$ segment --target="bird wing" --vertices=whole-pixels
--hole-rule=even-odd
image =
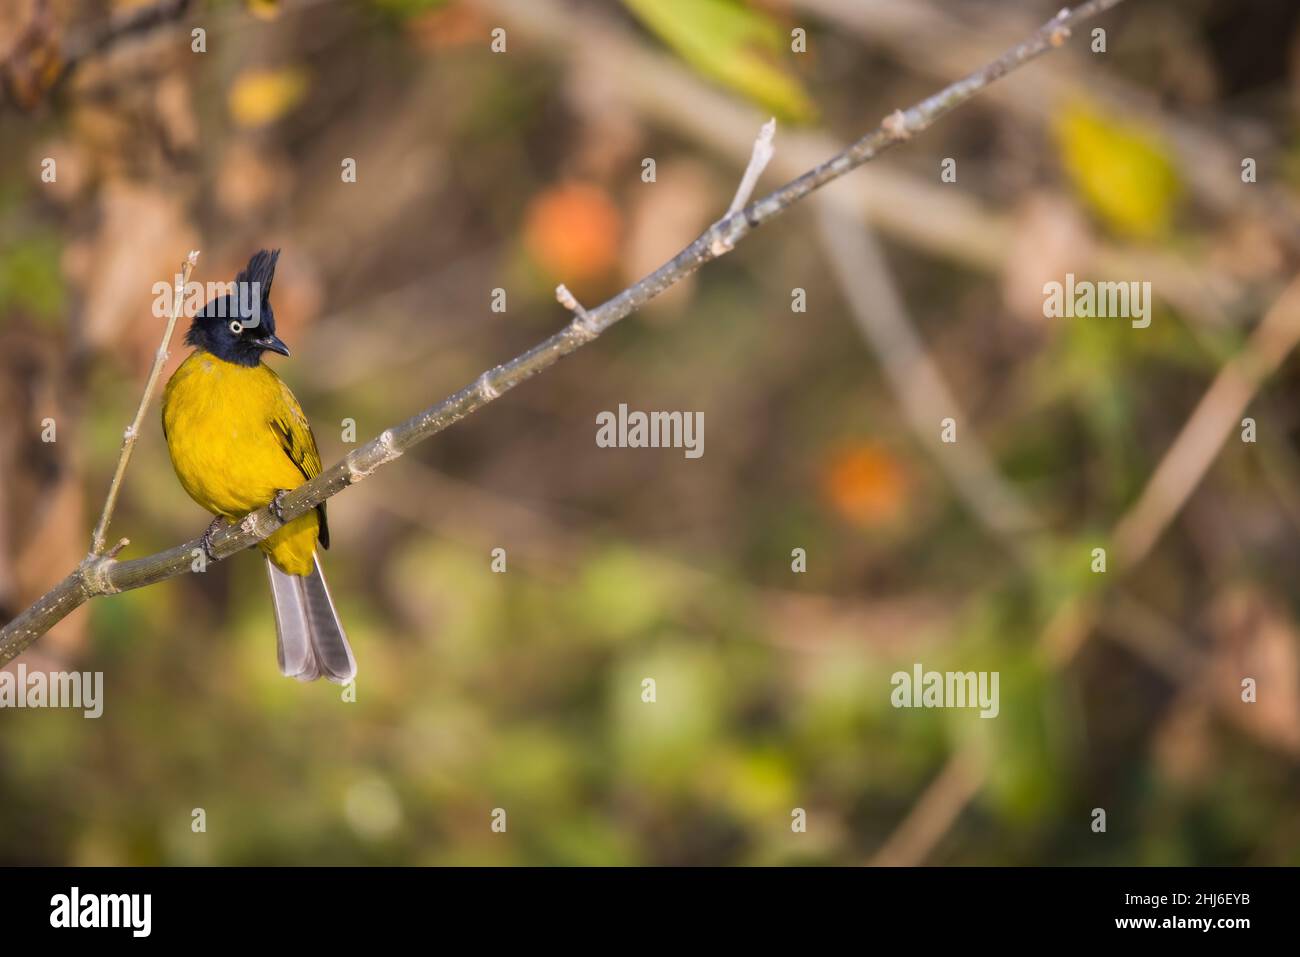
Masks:
[[[278,440],[282,449],[307,481],[321,473],[322,464],[315,438],[305,414],[293,393],[284,383],[280,382],[283,400],[277,413],[270,421],[270,425]],[[325,504],[321,503],[317,508],[319,519],[319,542],[323,548],[329,548],[329,535]]]
[[[304,412],[289,388],[281,382],[283,400],[277,413],[272,419],[270,424],[284,451],[307,481],[321,472],[322,464],[314,436]]]

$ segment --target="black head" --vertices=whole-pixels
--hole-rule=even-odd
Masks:
[[[262,353],[268,350],[287,356],[290,349],[275,335],[275,320],[269,297],[280,250],[261,250],[251,258],[246,268],[240,272],[225,294],[215,297],[194,317],[186,337],[186,342],[211,353],[217,357],[239,365],[256,366],[261,360]]]

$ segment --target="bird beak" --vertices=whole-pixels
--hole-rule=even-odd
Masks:
[[[261,338],[253,339],[253,343],[263,349],[273,351],[287,357],[290,356],[290,351],[286,344],[275,335],[273,334]]]

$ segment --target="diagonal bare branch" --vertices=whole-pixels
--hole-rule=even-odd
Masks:
[[[594,309],[576,315],[566,327],[519,356],[488,371],[456,393],[387,430],[281,500],[282,519],[288,522],[401,456],[409,448],[457,422],[581,347],[670,287],[731,250],[746,235],[824,185],[835,180],[923,130],[997,80],[1064,43],[1073,26],[1117,5],[1123,0],[1088,0],[1072,10],[1064,10],[1007,52],[921,102],[892,114],[876,128],[836,155],[741,210],[727,214],[664,265]],[[56,623],[91,598],[152,584],[190,571],[202,548],[198,538],[155,555],[128,561],[93,554],[38,601],[0,629],[0,665],[12,660]],[[219,560],[269,537],[282,523],[268,507],[247,515],[240,524],[220,529],[212,538],[212,553]]]

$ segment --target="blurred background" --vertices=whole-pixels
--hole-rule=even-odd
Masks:
[[[263,562],[253,555],[82,607],[18,659],[30,668],[103,671],[105,712],[0,711],[0,864],[1300,864],[1300,678],[1295,571],[1300,555],[1299,365],[1245,386],[1258,441],[1242,442],[1239,413],[1211,385],[1262,344],[1249,337],[1293,277],[1300,254],[1300,6],[1283,0],[1128,0],[1067,45],[1012,75],[929,130],[793,210],[584,349],[330,502],[333,545],[323,562],[360,663],[354,703],[325,681],[305,686],[280,677]],[[326,464],[378,433],[562,327],[557,282],[592,307],[671,256],[726,210],[761,122],[778,117],[777,152],[759,192],[800,173],[902,108],[984,63],[1056,12],[1061,0],[0,0],[0,609],[8,620],[81,560],[163,325],[150,307],[189,249],[202,249],[195,281],[228,281],[258,247],[282,247],[273,305],[293,359],[271,361],[306,406]],[[209,522],[172,474],[153,406],[109,534],[137,558],[196,536]],[[1153,322],[1043,318],[1042,285],[1067,274],[1153,283]],[[1000,672],[1001,714],[891,708],[890,674],[924,668]],[[595,447],[595,415],[625,402],[633,409],[703,411],[706,453]],[[1158,466],[1192,417],[1232,428],[1190,429],[1190,457]],[[1295,318],[1266,343],[1280,360],[1295,341]],[[958,443],[938,443],[942,418],[958,421]],[[1091,572],[1095,547],[1110,549],[1106,575]],[[1258,681],[1258,702],[1241,702],[1242,678]],[[508,572],[492,573],[492,549],[506,549]]]

